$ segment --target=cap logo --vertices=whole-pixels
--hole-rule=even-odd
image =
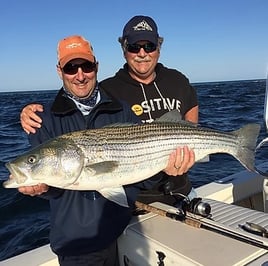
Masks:
[[[72,48],[81,47],[82,46],[81,43],[73,43],[69,44],[65,47],[68,48]]]
[[[144,20],[143,21],[139,23],[135,26],[133,28],[134,31],[147,31],[145,30],[149,31],[153,31],[153,30],[149,24]]]

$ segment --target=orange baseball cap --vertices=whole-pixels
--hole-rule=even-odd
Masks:
[[[77,35],[73,35],[75,36],[70,36],[63,39],[58,43],[58,47],[57,51],[58,55],[58,61],[61,67],[64,67],[66,63],[73,59],[80,58],[88,60],[95,63],[95,59],[92,46],[91,45],[86,39],[81,36]]]

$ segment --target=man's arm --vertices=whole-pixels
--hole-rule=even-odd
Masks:
[[[199,110],[198,106],[196,106],[194,107],[188,111],[185,115],[185,120],[192,122],[197,124],[198,122],[199,116],[198,118],[199,114],[198,116],[199,112]]]

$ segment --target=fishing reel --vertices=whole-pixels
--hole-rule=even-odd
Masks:
[[[210,204],[206,203],[207,202],[202,202],[202,198],[198,198],[200,197],[196,198],[193,198],[193,199],[189,201],[189,199],[187,200],[182,200],[181,205],[181,209],[182,209],[184,213],[188,212],[199,215],[204,217],[208,217],[211,213],[211,208]]]
[[[186,196],[180,193],[172,192],[173,184],[172,182],[168,181],[164,186],[164,192],[166,195],[170,195],[175,197],[176,201],[177,201],[176,206],[183,214],[185,216],[186,216],[186,212],[188,212],[199,215],[205,217],[206,217],[210,216],[211,212],[211,207],[209,203],[205,202],[202,201],[202,198],[198,197],[196,198],[190,199]]]

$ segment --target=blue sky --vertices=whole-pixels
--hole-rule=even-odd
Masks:
[[[1,56],[0,72],[1,74],[0,91],[57,89],[61,86],[61,82],[57,75],[55,66],[57,62],[56,47],[59,40],[68,35],[79,34],[84,36],[92,42],[100,67],[98,77],[99,81],[113,75],[125,62],[117,39],[122,33],[123,26],[132,16],[140,14],[152,16],[158,25],[160,35],[164,37],[164,42],[162,47],[160,61],[169,67],[177,69],[182,72],[193,82],[201,82],[266,78],[268,62],[268,0],[175,0],[157,1],[101,0],[85,0],[75,1],[49,0],[43,1],[2,0],[0,22],[1,40],[0,44]]]

